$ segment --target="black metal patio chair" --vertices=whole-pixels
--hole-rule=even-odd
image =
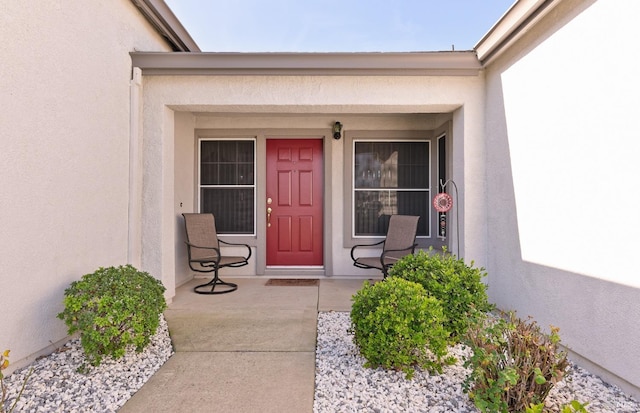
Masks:
[[[218,270],[225,267],[239,267],[247,265],[252,252],[250,246],[246,244],[229,243],[218,239],[214,215],[209,213],[183,213],[185,224],[187,241],[188,261],[189,266],[193,271],[205,273],[214,272],[214,277],[211,281],[194,287],[195,292],[201,294],[219,294],[228,293],[237,290],[237,284],[220,280]],[[221,244],[228,246],[239,246],[248,248],[246,256],[224,256],[219,248]]]
[[[353,261],[353,265],[359,268],[370,269],[377,269],[381,271],[385,279],[388,275],[388,270],[401,258],[409,254],[413,254],[417,245],[415,242],[419,218],[418,216],[396,215],[391,215],[389,222],[388,231],[384,240],[373,244],[364,244],[354,245],[351,250],[351,257]],[[355,257],[356,248],[362,248],[375,246],[382,245],[382,253],[378,256],[367,256]]]

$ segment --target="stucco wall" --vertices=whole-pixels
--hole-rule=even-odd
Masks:
[[[637,159],[640,148],[636,124],[640,114],[640,82],[632,51],[640,34],[637,18],[640,13],[640,2],[609,0],[589,1],[569,0],[563,2],[487,70],[487,126],[488,262],[490,298],[504,310],[517,310],[521,316],[531,315],[543,326],[558,325],[563,342],[573,351],[576,358],[636,395],[640,394],[640,331],[636,322],[640,317],[640,280],[635,260],[640,230],[640,197],[637,192],[640,164]]]
[[[224,129],[229,130],[264,129],[282,131],[323,130],[329,135],[331,123],[338,119],[349,129],[414,129],[418,126],[434,128],[450,117],[453,121],[453,176],[463,193],[466,183],[472,183],[466,189],[466,205],[461,198],[460,214],[465,224],[461,228],[461,250],[467,259],[485,265],[485,242],[468,242],[477,239],[484,240],[486,232],[483,208],[484,203],[483,86],[483,77],[348,76],[144,76],[145,199],[150,198],[143,217],[144,243],[143,262],[156,269],[167,282],[181,282],[189,276],[183,261],[163,266],[161,256],[181,257],[184,252],[180,214],[195,210],[193,199],[195,162],[194,129]],[[342,247],[343,204],[344,142],[331,139],[324,155],[331,157],[331,170],[325,181],[331,193],[331,204],[325,211],[325,219],[332,224],[326,234],[332,237],[326,254],[332,258],[325,271],[330,275],[347,276],[359,272],[352,266],[348,250]],[[448,113],[439,122],[420,125],[401,116],[416,113]],[[194,126],[190,113],[197,113]]]
[[[136,49],[163,51],[170,50],[129,0],[90,2],[79,0],[51,1],[2,1],[0,16],[0,54],[1,58],[0,95],[0,213],[0,277],[2,281],[0,307],[3,320],[0,332],[0,349],[11,348],[12,368],[26,363],[36,355],[54,349],[49,345],[66,338],[66,327],[55,315],[62,310],[63,291],[73,280],[102,266],[121,265],[127,262],[129,175],[130,97],[131,62],[128,53]]]

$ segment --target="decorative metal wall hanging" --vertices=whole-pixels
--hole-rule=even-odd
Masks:
[[[433,207],[439,214],[439,236],[446,239],[447,231],[447,213],[452,209],[455,203],[456,215],[456,235],[457,246],[456,253],[459,257],[459,214],[457,202],[458,200],[458,191],[457,186],[453,180],[451,179],[444,182],[440,181],[441,192],[435,195],[433,199]],[[452,196],[445,192],[447,184],[453,185],[455,193],[456,202],[454,203]]]

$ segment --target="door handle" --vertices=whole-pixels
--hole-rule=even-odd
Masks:
[[[269,207],[267,209],[267,227],[269,227],[271,226],[270,219],[271,217],[272,209],[273,208]]]

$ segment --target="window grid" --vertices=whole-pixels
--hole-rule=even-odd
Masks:
[[[351,234],[353,238],[373,237],[383,238],[387,231],[389,217],[394,214],[418,215],[422,217],[418,230],[418,236],[422,238],[430,237],[430,213],[429,202],[431,191],[430,156],[430,140],[383,140],[353,139],[352,191],[353,202]]]
[[[256,196],[256,148],[255,139],[246,139],[200,138],[198,148],[198,208],[200,213],[213,213],[216,218],[216,227],[219,234],[228,235],[256,235],[256,207],[255,202]]]

